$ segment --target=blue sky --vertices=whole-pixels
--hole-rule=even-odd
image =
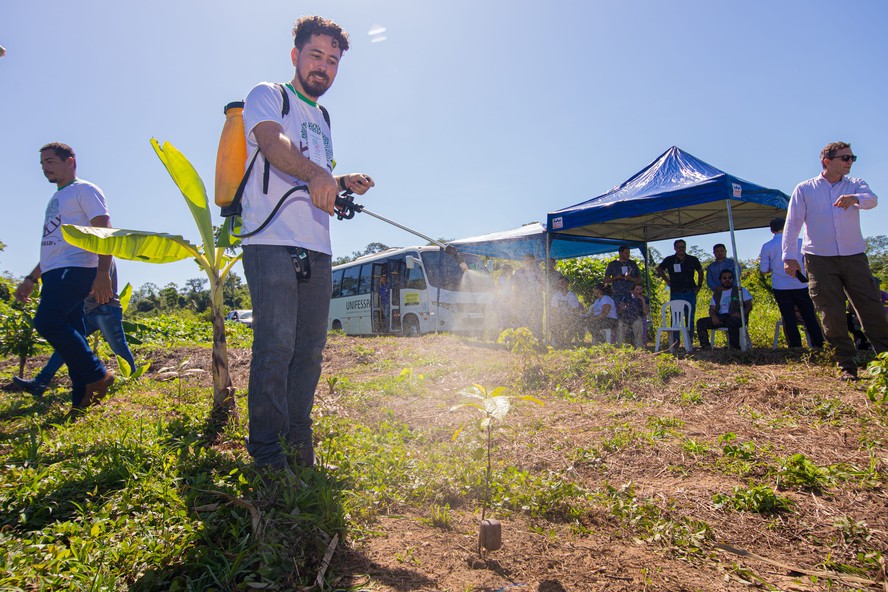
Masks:
[[[749,181],[790,193],[797,182],[819,173],[818,150],[829,141],[848,140],[860,158],[851,173],[868,181],[877,194],[888,195],[888,131],[885,29],[888,3],[877,0],[846,2],[807,0],[729,2],[695,1],[552,2],[455,0],[400,1],[351,0],[234,2],[227,0],[160,0],[144,3],[97,0],[81,2],[6,0],[0,6],[0,42],[9,52],[0,62],[0,159],[8,223],[1,233],[0,269],[22,276],[37,262],[44,209],[53,189],[40,172],[37,149],[47,141],[65,141],[78,151],[78,175],[99,185],[106,193],[114,226],[198,236],[186,205],[148,144],[151,137],[172,142],[192,161],[212,194],[215,155],[226,103],[242,98],[258,81],[287,81],[292,77],[290,28],[299,15],[319,13],[341,22],[353,39],[333,87],[321,100],[331,113],[338,172],[366,171],[378,185],[361,200],[368,208],[433,237],[460,238],[517,227],[617,186],[673,145]],[[359,215],[351,221],[332,221],[334,256],[346,255],[372,242],[404,246],[422,241],[373,218]],[[204,275],[192,261],[166,265],[121,263],[121,281],[162,285]],[[765,229],[737,233],[740,258],[753,258],[771,234]],[[886,204],[862,215],[864,235],[888,234]],[[706,249],[726,236],[689,237],[688,242]],[[373,43],[369,30],[385,26],[385,41]],[[671,253],[671,242],[653,244],[664,254]]]

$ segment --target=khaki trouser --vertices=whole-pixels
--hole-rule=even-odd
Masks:
[[[864,332],[877,353],[888,351],[888,320],[881,302],[879,291],[873,279],[866,255],[862,253],[848,256],[829,256],[805,255],[805,264],[809,277],[809,293],[816,308],[821,315],[826,340],[836,351],[837,362],[842,369],[856,372],[856,349],[848,331],[846,319],[846,299],[851,301]]]
[[[626,342],[625,335],[627,330],[631,330],[632,338],[631,344],[637,348],[644,348],[643,331],[644,317],[637,317],[630,322],[619,319],[617,326],[617,344],[621,345]]]

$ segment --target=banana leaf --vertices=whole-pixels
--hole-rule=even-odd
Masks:
[[[214,251],[215,243],[207,193],[203,181],[186,157],[169,142],[164,142],[162,148],[156,139],[152,138],[150,142],[157,155],[180,190],[186,201],[199,230],[203,242],[205,254],[211,267],[215,267],[215,255]]]
[[[180,236],[157,232],[72,225],[62,225],[63,238],[69,243],[82,249],[102,255],[110,255],[122,259],[154,263],[167,263],[192,258],[199,260],[204,259],[198,247]]]

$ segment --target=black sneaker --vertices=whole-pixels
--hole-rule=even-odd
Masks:
[[[48,389],[48,385],[42,384],[34,380],[27,380],[14,375],[12,379],[15,385],[21,389],[31,394],[36,397],[41,397],[43,393]]]

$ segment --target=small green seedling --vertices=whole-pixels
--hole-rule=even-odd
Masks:
[[[190,359],[186,356],[178,365],[165,367],[161,368],[158,372],[157,379],[163,381],[177,380],[178,395],[181,399],[182,391],[182,380],[201,373],[205,373],[205,370],[196,368],[187,368],[190,363]]]
[[[509,395],[506,387],[498,387],[489,392],[481,384],[476,384],[461,391],[462,395],[478,401],[454,405],[450,412],[465,408],[475,409],[482,415],[477,425],[486,438],[486,458],[487,462],[484,499],[482,501],[482,523],[478,549],[480,555],[484,549],[491,550],[497,550],[501,544],[501,540],[498,521],[486,519],[486,512],[489,504],[491,475],[492,471],[492,438],[495,421],[503,422],[511,407],[511,399],[529,401],[541,406],[543,402],[536,398],[528,395],[514,397]],[[458,428],[451,439],[455,441],[464,428]]]
[[[33,317],[36,310],[36,303],[34,298],[24,305],[16,303],[12,307],[20,309],[0,318],[0,355],[7,356],[18,356],[18,376],[22,377],[27,360],[38,352],[40,346],[46,343],[33,326]]]
[[[137,380],[150,368],[150,362],[141,365],[137,364],[136,370],[132,370],[128,362],[120,356],[116,356],[118,367],[118,379],[124,383]]]

